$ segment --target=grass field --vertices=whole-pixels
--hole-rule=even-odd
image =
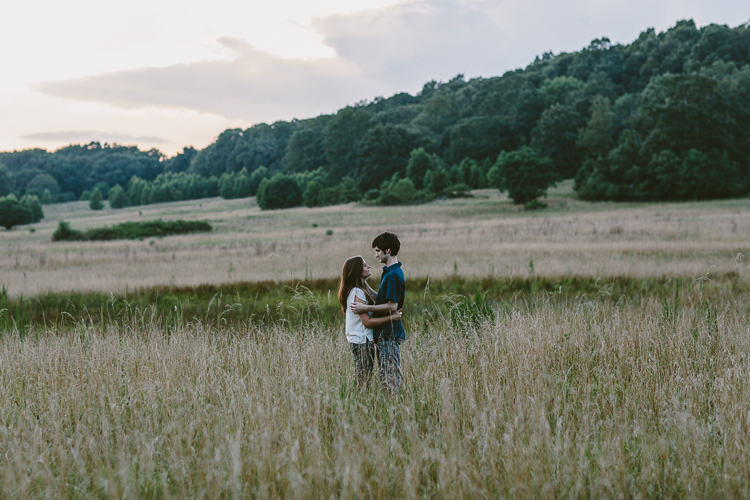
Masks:
[[[371,238],[386,228],[399,233],[404,246],[400,256],[408,277],[491,276],[503,278],[540,276],[637,277],[703,277],[711,267],[715,276],[734,271],[736,254],[750,252],[750,212],[747,199],[692,203],[630,204],[588,203],[575,200],[570,181],[549,192],[549,209],[538,212],[521,212],[494,189],[475,192],[476,198],[439,201],[425,205],[405,207],[367,207],[354,205],[261,212],[253,200],[209,200],[172,203],[97,212],[89,210],[85,201],[46,207],[47,218],[35,225],[33,234],[25,226],[0,234],[0,280],[12,295],[75,290],[119,293],[141,287],[213,285],[238,281],[299,280],[337,277],[346,257],[361,254],[372,261]],[[138,241],[52,243],[51,235],[60,220],[70,221],[72,228],[84,230],[131,220],[158,219],[208,220],[215,227],[215,233]]]
[[[456,497],[485,498],[733,498],[750,496],[750,340],[748,295],[703,302],[693,294],[675,301],[646,301],[634,307],[608,300],[585,301],[574,307],[559,307],[543,298],[526,307],[512,307],[478,321],[470,315],[452,321],[437,317],[425,328],[411,328],[402,354],[407,386],[402,399],[388,400],[377,385],[364,393],[356,389],[350,355],[340,330],[309,322],[302,326],[252,324],[210,327],[196,323],[166,327],[146,314],[135,314],[101,328],[81,323],[75,331],[43,330],[30,336],[6,335],[0,347],[0,489],[3,497],[247,498],[383,498]]]
[[[251,200],[205,200],[93,213],[79,202],[49,208],[42,223],[0,234],[0,363],[0,497],[16,498],[750,498],[750,312],[750,212],[747,199],[681,204],[590,204],[576,200],[568,183],[550,193],[548,211],[522,213],[495,192],[481,191],[473,198],[409,207],[337,207],[260,212]],[[345,257],[361,253],[371,261],[370,238],[385,228],[401,235],[408,286],[404,318],[408,337],[401,350],[407,386],[400,398],[387,398],[376,379],[370,390],[358,390],[335,296],[336,278]],[[140,241],[51,243],[51,234],[61,219],[82,230],[130,220],[163,219],[209,220],[215,233]]]

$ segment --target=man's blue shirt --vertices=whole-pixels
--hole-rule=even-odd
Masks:
[[[405,290],[405,280],[403,272],[401,268],[402,263],[398,263],[384,267],[382,276],[376,299],[376,305],[384,304],[392,301],[398,304],[398,309],[402,309],[404,304]],[[398,321],[387,323],[375,328],[373,333],[375,342],[396,340],[400,341],[405,339],[405,334],[402,323],[399,319]],[[375,315],[382,317],[389,313],[383,313]]]

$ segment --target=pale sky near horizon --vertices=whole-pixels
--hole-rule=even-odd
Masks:
[[[750,3],[733,0],[670,0],[527,0],[523,2],[475,0],[282,0],[271,2],[223,0],[132,0],[128,3],[86,0],[12,0],[4,3],[0,45],[0,151],[40,147],[52,150],[71,143],[84,143],[94,140],[158,148],[170,156],[188,145],[204,148],[225,128],[250,126],[256,123],[312,117],[364,99],[420,90],[424,81],[447,80],[461,72],[468,78],[496,76],[530,63],[538,53],[581,50],[594,38],[609,37],[613,43],[629,43],[650,26],[662,32],[681,19],[692,19],[700,26],[716,23],[734,27],[750,21]]]

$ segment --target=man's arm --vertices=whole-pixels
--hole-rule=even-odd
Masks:
[[[397,311],[393,311],[387,316],[376,318],[371,318],[367,312],[358,313],[364,326],[367,328],[371,328],[399,320],[402,315],[401,310]],[[353,311],[355,305],[367,305],[360,297],[355,297],[352,306]]]
[[[394,322],[400,320],[402,316],[402,312],[399,310],[392,313],[388,316],[376,318],[371,318],[367,313],[363,313],[359,315],[363,324],[367,328],[373,328],[388,323]]]
[[[356,314],[360,314],[370,312],[383,312],[390,311],[392,312],[398,310],[398,304],[390,300],[386,304],[372,305],[368,305],[364,303],[356,302],[356,301],[351,304],[350,309]]]

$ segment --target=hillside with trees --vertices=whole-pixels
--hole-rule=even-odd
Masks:
[[[262,208],[280,208],[297,205],[320,206],[360,200],[386,204],[413,203],[445,196],[462,196],[472,188],[495,187],[517,194],[511,198],[522,204],[543,196],[547,186],[558,180],[574,178],[577,195],[585,200],[684,200],[744,196],[750,192],[750,29],[747,24],[733,28],[715,25],[699,28],[691,21],[681,21],[661,34],[649,28],[629,45],[611,44],[607,38],[593,40],[589,46],[575,53],[545,53],[526,67],[497,77],[466,80],[461,74],[447,82],[428,81],[417,95],[403,93],[350,105],[331,115],[223,131],[206,149],[188,147],[170,159],[158,151],[104,144],[72,145],[53,152],[37,149],[0,153],[0,195],[37,196],[44,204],[86,198],[96,189],[116,207],[209,197],[239,198],[257,195]]]

